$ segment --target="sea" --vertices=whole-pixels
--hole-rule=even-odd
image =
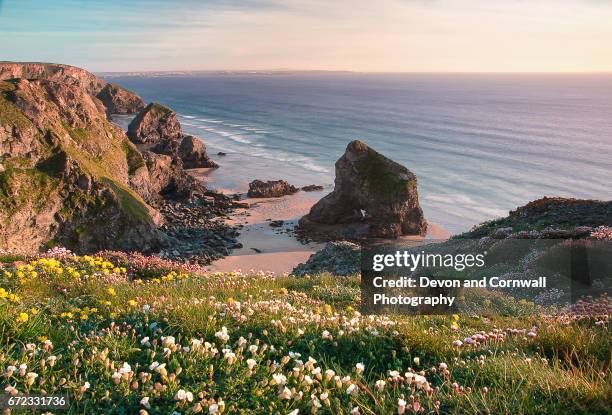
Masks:
[[[175,109],[185,132],[201,137],[212,157],[222,166],[209,177],[211,187],[244,191],[252,179],[284,179],[295,185],[322,184],[329,192],[333,188],[334,164],[351,140],[359,139],[386,156],[404,165],[417,175],[420,202],[427,219],[453,233],[465,231],[484,221],[507,215],[510,210],[544,196],[558,196],[612,200],[612,74],[420,74],[302,73],[282,73],[113,75],[109,80],[135,91],[147,102],[156,101]]]

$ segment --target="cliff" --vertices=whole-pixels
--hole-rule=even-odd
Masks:
[[[130,185],[132,177],[142,176],[145,183],[148,175],[143,158],[123,133],[106,119],[104,106],[84,88],[71,82],[66,84],[45,80],[16,79],[0,83],[0,244],[16,252],[35,252],[41,245],[58,243],[82,251],[110,248],[152,250],[160,245],[162,237],[156,229],[160,219],[159,213],[150,207]]]
[[[108,83],[86,70],[68,65],[50,63],[10,62],[0,62],[0,80],[20,79],[48,81],[85,90],[88,94],[101,100],[106,109],[107,113],[119,113],[123,114],[136,113],[144,107],[144,101],[135,93],[117,85]]]

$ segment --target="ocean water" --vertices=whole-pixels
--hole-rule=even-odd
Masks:
[[[158,101],[176,110],[185,131],[202,138],[213,157],[221,166],[211,177],[212,186],[243,190],[252,179],[285,179],[297,185],[327,184],[330,191],[334,175],[334,163],[351,139],[363,140],[375,149],[409,168],[417,175],[420,201],[427,219],[454,233],[464,231],[485,220],[506,215],[508,211],[542,196],[563,196],[612,200],[612,75],[550,75],[334,74],[245,75],[118,76],[111,80],[137,92],[147,101]],[[224,157],[215,156],[218,151],[229,153]]]

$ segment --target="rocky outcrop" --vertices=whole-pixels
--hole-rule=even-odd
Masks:
[[[186,173],[182,167],[180,160],[163,154],[158,154],[148,151],[142,153],[149,175],[149,200],[157,196],[161,196],[166,198],[185,199],[189,199],[198,196],[202,196],[206,191],[204,187],[191,176]]]
[[[183,167],[189,169],[206,167],[215,168],[219,166],[208,156],[204,143],[196,137],[189,135],[184,135],[182,129],[174,111],[169,108],[157,103],[151,103],[137,115],[128,128],[128,135],[135,144],[154,144],[149,148],[153,152],[166,155],[182,161]]]
[[[105,107],[85,89],[71,83],[65,84],[43,80],[31,81],[20,79],[0,82],[0,159],[4,169],[0,177],[0,244],[15,252],[32,253],[45,243],[59,243],[79,251],[93,251],[104,248],[136,249],[147,252],[158,248],[164,239],[157,229],[161,218],[130,186],[130,176],[144,165],[143,159],[121,130],[109,123],[105,116]]]
[[[296,276],[315,275],[326,272],[339,276],[353,275],[360,272],[361,258],[360,246],[356,244],[346,241],[328,242],[323,249],[310,256],[306,263],[303,263],[294,268],[291,274]]]
[[[109,86],[86,71],[63,65],[0,63],[0,74],[9,81],[0,81],[0,248],[16,253],[31,254],[50,245],[60,244],[78,252],[95,252],[102,249],[113,249],[157,253],[163,257],[203,264],[225,255],[236,245],[235,230],[218,219],[234,208],[235,202],[226,196],[207,191],[197,180],[187,174],[178,155],[180,144],[172,146],[175,157],[146,152],[142,154],[121,129],[107,120],[108,110],[123,112],[142,105],[119,87]],[[194,151],[200,152],[196,159],[202,159],[205,153],[194,145]],[[107,108],[97,96],[103,89],[102,100],[108,98]]]
[[[268,198],[279,197],[296,193],[299,189],[289,184],[284,180],[268,181],[255,180],[249,183],[248,197],[257,198]]]
[[[196,137],[191,135],[185,135],[182,140],[178,149],[178,154],[183,163],[183,167],[187,169],[198,168],[217,168],[218,164],[213,161],[208,155],[204,143]]]
[[[85,90],[88,94],[101,100],[106,109],[107,114],[119,113],[123,114],[136,113],[145,106],[142,99],[134,93],[118,85],[110,84],[91,73],[83,69],[67,65],[49,63],[7,62],[0,62],[0,80],[19,79],[48,81]]]
[[[580,238],[590,234],[597,226],[612,226],[612,201],[587,200],[581,199],[553,197],[545,197],[533,201],[510,212],[507,217],[492,220],[475,227],[470,231],[459,236],[465,238],[472,238],[491,237],[499,239],[509,238],[552,239]]]
[[[355,239],[376,237],[385,238],[396,238],[402,235],[426,235],[427,224],[418,200],[416,176],[405,167],[380,154],[360,141],[353,141],[348,145],[344,154],[335,164],[335,189],[311,208],[310,212],[299,220],[299,230],[320,239]]]
[[[127,134],[131,141],[137,144],[155,144],[165,140],[178,141],[182,136],[182,130],[174,111],[169,108],[157,103],[150,103],[135,117],[129,125]]]
[[[100,99],[105,107],[108,114],[132,114],[138,112],[144,108],[144,101],[136,94],[118,85],[114,84],[108,83],[95,96]]]

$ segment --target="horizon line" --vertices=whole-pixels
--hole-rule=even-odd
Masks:
[[[612,75],[612,70],[580,71],[391,71],[332,69],[178,69],[174,70],[136,70],[114,71],[90,71],[96,74],[170,74],[197,73],[236,74],[268,74],[291,73],[338,73],[361,74],[467,74],[480,74],[484,75],[489,74],[518,74],[516,75],[525,74],[548,74],[552,75],[559,74],[605,74]]]

